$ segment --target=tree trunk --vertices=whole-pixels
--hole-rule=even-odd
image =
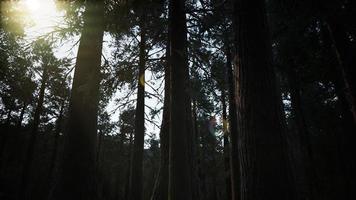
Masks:
[[[82,34],[78,51],[70,101],[68,122],[66,127],[63,160],[60,167],[61,175],[51,196],[51,199],[56,199],[61,200],[66,199],[70,200],[79,199],[84,199],[88,200],[97,199],[96,178],[96,166],[97,120],[99,97],[100,69],[104,26],[104,4],[100,1],[86,1],[86,9],[84,13],[84,22]]]
[[[168,41],[166,51],[166,57],[165,74],[165,91],[163,112],[161,129],[160,132],[160,148],[161,152],[160,163],[160,168],[155,191],[153,193],[151,200],[166,200],[168,197],[168,185],[169,163],[169,141],[170,119],[170,85],[171,81],[170,64],[170,46]],[[169,37],[168,40],[169,42]]]
[[[240,168],[238,150],[238,140],[237,117],[236,99],[235,88],[235,80],[233,72],[233,67],[231,63],[231,53],[230,48],[227,41],[225,41],[226,49],[226,56],[227,62],[226,64],[228,80],[229,111],[230,137],[231,141],[230,158],[231,186],[231,198],[234,200],[238,199],[238,195],[240,188],[239,184],[240,178]]]
[[[189,107],[186,103],[190,102],[188,88],[189,90],[189,75],[187,47],[187,32],[184,1],[180,0],[171,0],[169,7],[170,45],[171,49],[170,53],[171,57],[171,125],[170,133],[169,178],[169,195],[168,199],[173,200],[192,200],[190,160],[189,139],[191,138],[188,131],[190,130],[189,125],[187,121],[188,115],[191,115],[191,112],[187,112]]]
[[[222,108],[223,114],[222,112],[223,126],[223,146],[224,160],[225,178],[226,196],[228,200],[231,200],[232,198],[231,178],[230,161],[230,146],[228,129],[227,122],[227,114],[226,110],[227,108],[226,103],[225,88],[223,88],[222,91],[221,102],[222,100]]]
[[[47,67],[49,66],[43,66],[42,78],[40,87],[38,100],[34,115],[34,119],[30,135],[30,138],[28,146],[26,151],[26,155],[22,171],[21,181],[20,188],[20,198],[22,199],[26,199],[27,197],[27,189],[29,181],[31,169],[31,167],[33,160],[36,143],[40,121],[40,117],[42,113],[46,86],[48,78],[48,74]]]
[[[289,188],[286,157],[284,153],[283,129],[281,117],[281,108],[279,104],[279,96],[276,89],[276,77],[272,66],[271,53],[271,46],[270,42],[265,9],[265,2],[262,0],[235,0],[235,30],[238,48],[235,65],[236,69],[235,73],[237,78],[236,98],[238,111],[237,124],[239,136],[238,141],[241,171],[241,175],[240,179],[241,185],[241,200],[272,199],[288,199]],[[232,138],[232,145],[235,146],[237,142],[236,138]],[[233,147],[233,151],[236,151],[236,147]]]
[[[144,94],[145,78],[146,52],[145,54],[146,39],[144,23],[144,14],[140,20],[140,36],[141,38],[139,46],[140,50],[139,55],[139,67],[138,82],[137,101],[135,119],[135,131],[133,153],[132,162],[130,171],[129,200],[142,200],[143,184],[143,176],[142,178],[143,170],[143,161],[144,139],[144,134],[145,130],[144,123],[144,115],[145,117],[144,109],[145,105],[144,104]]]

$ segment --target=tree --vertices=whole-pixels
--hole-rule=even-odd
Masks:
[[[170,57],[169,38],[167,37],[168,42],[166,48],[166,62],[164,68],[165,85],[164,86],[164,101],[162,118],[162,122],[160,132],[160,164],[159,173],[155,184],[154,189],[151,200],[165,200],[168,196],[168,187],[169,165],[169,144],[170,138],[169,140],[170,130],[170,101],[171,103],[170,94],[171,74],[170,61]]]
[[[187,110],[189,99],[189,74],[187,52],[187,32],[185,15],[184,10],[184,1],[176,0],[171,0],[169,6],[169,25],[171,76],[171,127],[170,131],[169,178],[169,189],[168,198],[172,200],[177,200],[184,199],[188,200],[192,199],[191,176],[189,153],[188,146],[190,136],[189,135],[189,124],[187,120],[190,114],[192,113]]]
[[[67,127],[65,133],[65,142],[62,165],[60,165],[61,175],[50,199],[97,199],[95,175],[96,169],[96,156],[97,118],[99,98],[100,68],[104,26],[104,3],[97,1],[87,1],[85,7],[83,28],[79,46],[70,100],[68,114],[69,112]]]
[[[34,155],[34,151],[37,139],[38,131],[40,123],[40,118],[42,114],[44,101],[45,99],[45,94],[47,87],[48,82],[51,76],[60,76],[56,72],[55,68],[61,68],[63,64],[61,61],[55,58],[50,45],[42,40],[38,40],[34,46],[34,60],[40,63],[39,70],[41,74],[40,83],[40,87],[39,89],[37,102],[33,116],[33,120],[32,127],[30,135],[30,140],[27,148],[27,152],[23,167],[21,183],[20,188],[20,194],[22,194],[21,198],[25,199],[27,195],[27,190],[31,168],[32,163]]]
[[[240,198],[234,197],[236,199],[288,199],[288,182],[284,150],[283,131],[281,123],[281,114],[276,87],[274,70],[272,66],[271,52],[264,0],[259,0],[253,1],[237,0],[234,7],[235,11],[235,28],[237,53],[235,57],[235,73],[237,81],[236,90],[238,139],[238,143],[233,141],[231,145],[238,144],[239,159],[241,174],[240,179],[241,185]],[[238,170],[236,166],[232,166],[235,172]],[[275,176],[276,172],[280,175]]]
[[[146,39],[145,20],[144,22],[145,15],[141,13],[140,20],[140,41],[139,46],[140,50],[139,55],[139,71],[137,79],[137,99],[135,121],[135,131],[134,140],[133,155],[131,167],[130,172],[130,190],[129,199],[136,200],[141,200],[142,198],[143,182],[142,178],[143,162],[144,138],[145,132],[145,128],[144,124],[145,120],[145,113],[144,109],[145,105],[144,97],[145,99],[144,89],[145,85],[146,51]]]

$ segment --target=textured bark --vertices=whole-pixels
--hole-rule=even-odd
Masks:
[[[144,16],[141,16],[140,23],[140,37],[141,39],[139,45],[139,67],[138,82],[137,99],[135,119],[135,130],[133,151],[131,169],[130,168],[129,199],[132,200],[142,200],[143,184],[143,176],[142,178],[143,170],[143,161],[144,139],[144,134],[145,130],[144,123],[144,94],[145,78],[145,74],[146,52],[145,54],[146,39],[144,23]]]
[[[188,111],[188,107],[187,103],[190,102],[188,88],[189,90],[189,74],[187,52],[187,36],[186,19],[184,9],[184,1],[180,0],[171,0],[169,7],[169,19],[170,37],[171,73],[171,127],[170,131],[169,178],[169,195],[168,199],[173,200],[191,200],[192,198],[191,174],[190,163],[191,159],[189,157],[191,154],[189,148],[189,130],[187,118],[192,113]]]
[[[240,180],[241,184],[240,199],[245,200],[268,199],[288,199],[289,185],[287,172],[286,168],[287,164],[284,152],[283,129],[281,117],[281,109],[279,105],[279,96],[276,89],[276,78],[273,70],[271,58],[271,48],[265,10],[265,2],[262,0],[235,0],[235,30],[238,49],[235,61],[235,72],[237,80],[236,96],[238,115],[237,120],[238,133],[239,159],[241,174]],[[237,141],[232,141],[232,146],[236,145]]]
[[[84,13],[84,23],[78,51],[69,107],[69,112],[68,122],[66,127],[63,160],[60,166],[61,173],[50,199],[87,200],[97,199],[96,178],[96,164],[97,120],[99,96],[100,70],[104,24],[103,20],[104,14],[103,2],[99,1],[86,1],[86,9]]]
[[[37,103],[35,110],[32,128],[31,130],[29,143],[27,148],[26,155],[22,171],[21,181],[20,188],[20,198],[23,199],[27,199],[27,188],[28,186],[31,169],[31,167],[33,160],[36,143],[40,121],[40,117],[43,109],[43,105],[45,93],[46,86],[48,78],[48,66],[44,66],[42,74],[41,84],[39,92],[39,95]]]
[[[230,48],[226,40],[226,54],[227,62],[226,64],[228,80],[229,110],[230,137],[231,141],[230,159],[231,185],[231,198],[234,200],[238,199],[239,188],[240,176],[240,168],[238,152],[238,140],[237,117],[236,97],[235,90],[235,80],[233,72],[233,67],[231,63],[231,55]]]

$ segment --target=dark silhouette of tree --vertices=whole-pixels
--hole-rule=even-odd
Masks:
[[[85,12],[83,13],[84,21],[77,57],[73,82],[69,104],[67,127],[65,133],[65,140],[62,164],[60,166],[61,174],[55,187],[54,191],[51,195],[51,199],[97,199],[96,178],[96,152],[97,120],[99,97],[100,69],[104,26],[104,6],[103,2],[93,1],[87,1],[85,7]]]
[[[237,43],[237,53],[235,59],[235,73],[237,81],[236,92],[236,97],[238,117],[237,116],[238,138],[238,142],[232,142],[233,148],[232,152],[236,150],[235,146],[237,143],[241,174],[240,178],[241,184],[240,198],[236,194],[235,199],[274,199],[272,198],[288,199],[288,181],[286,167],[286,159],[284,153],[283,131],[280,116],[281,111],[278,102],[278,95],[276,89],[275,77],[274,70],[272,66],[271,51],[264,1],[251,1],[237,0],[235,3],[235,31]],[[275,176],[278,171],[279,176]],[[236,166],[233,166],[236,172]]]
[[[152,195],[151,200],[162,200],[168,198],[168,187],[169,165],[169,151],[170,119],[170,108],[171,94],[170,96],[171,79],[170,56],[170,52],[169,39],[167,35],[166,58],[166,62],[164,66],[164,75],[165,79],[164,92],[164,101],[162,118],[162,122],[160,132],[160,166],[159,171]]]
[[[169,186],[168,199],[174,200],[183,199],[187,200],[192,199],[191,177],[190,175],[191,171],[189,168],[190,164],[188,140],[189,140],[189,125],[187,121],[189,113],[187,109],[187,104],[189,101],[189,75],[186,39],[187,35],[185,14],[184,11],[184,1],[171,0],[169,6],[170,57],[171,75],[171,124],[170,134],[169,175]]]
[[[144,21],[145,15],[141,13],[140,20],[140,25],[139,62],[139,71],[137,79],[137,83],[138,87],[137,92],[137,99],[135,121],[135,131],[134,140],[133,155],[131,167],[130,172],[130,190],[129,199],[138,200],[142,199],[143,182],[142,178],[144,141],[145,129],[144,123],[145,115],[144,107],[145,109],[144,92],[145,83],[146,53],[146,33]]]
[[[51,50],[51,46],[42,40],[38,40],[34,47],[34,60],[40,63],[40,71],[41,75],[40,82],[40,86],[36,103],[35,111],[33,115],[33,119],[32,126],[30,134],[30,140],[27,149],[26,157],[24,163],[22,174],[20,189],[20,194],[21,194],[20,198],[25,199],[27,195],[27,190],[31,168],[32,163],[34,155],[34,151],[37,139],[38,131],[40,123],[40,118],[42,114],[43,110],[43,106],[45,97],[45,93],[47,88],[48,82],[51,76],[59,76],[59,74],[56,74],[53,69],[56,68],[60,68],[62,64],[61,61],[57,60],[54,56]]]

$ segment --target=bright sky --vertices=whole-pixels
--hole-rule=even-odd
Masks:
[[[21,10],[25,11],[25,15],[26,19],[30,21],[32,25],[25,29],[26,39],[32,41],[39,37],[49,33],[54,30],[56,26],[63,26],[64,22],[63,18],[65,13],[59,11],[56,6],[55,0],[21,0],[18,5]],[[72,38],[62,42],[58,48],[54,49],[55,53],[58,58],[71,57],[75,57],[77,53],[77,46],[72,48],[75,43],[79,38],[79,36]],[[105,34],[104,39],[103,54],[107,59],[111,59],[111,54],[114,49],[109,45],[112,43],[113,39],[109,34]],[[155,133],[158,138],[159,133],[159,129],[152,124],[146,121],[146,133]],[[157,100],[153,98],[152,99],[146,98],[146,105],[149,105],[154,108],[157,104]],[[121,110],[116,111],[118,112],[112,114],[112,121],[117,121]],[[110,113],[115,107],[114,101],[111,101],[107,109]],[[145,77],[146,80],[150,80],[152,75],[148,70]],[[161,116],[160,114],[155,120],[160,125]],[[148,87],[145,87],[146,91],[154,93],[152,89]],[[119,97],[124,94],[116,93],[114,97]],[[145,109],[146,114],[150,114],[148,108]],[[132,99],[136,98],[136,94],[129,98]]]
[[[63,20],[63,15],[65,15],[57,10],[54,0],[22,0],[20,4],[23,8],[28,14],[27,15],[28,19],[33,23],[31,27],[27,28],[26,31],[28,35],[33,37],[45,34],[50,32],[54,30],[55,26],[60,24]]]

